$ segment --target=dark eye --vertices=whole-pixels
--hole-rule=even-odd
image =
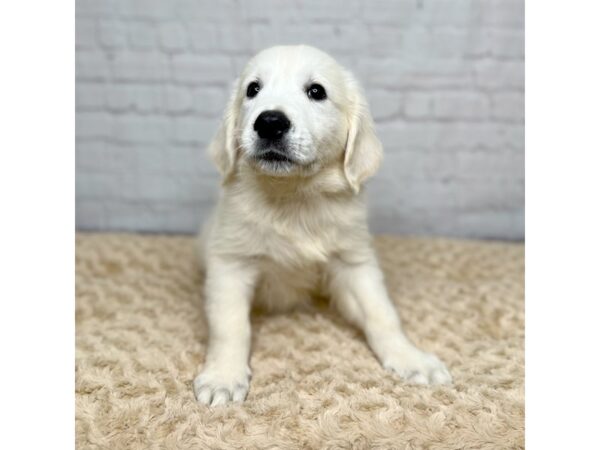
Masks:
[[[260,86],[259,83],[254,81],[249,84],[247,88],[247,92],[246,94],[248,98],[252,98],[256,96],[260,90]]]
[[[325,90],[324,87],[319,84],[314,83],[316,84],[311,84],[308,89],[307,92],[308,97],[314,100],[319,101],[323,100],[327,98],[327,95]]]

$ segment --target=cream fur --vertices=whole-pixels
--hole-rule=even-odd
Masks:
[[[365,200],[360,186],[378,169],[382,152],[364,96],[353,76],[322,51],[306,46],[268,48],[251,60],[234,87],[221,127],[208,149],[224,178],[222,195],[213,216],[205,226],[199,242],[200,258],[206,271],[205,311],[209,327],[209,342],[205,363],[193,385],[198,402],[214,406],[244,399],[249,387],[250,369],[248,365],[251,336],[249,316],[252,303],[256,302],[273,310],[286,310],[316,296],[330,298],[340,314],[363,331],[371,348],[384,367],[410,382],[421,384],[445,384],[451,382],[450,373],[439,359],[416,348],[403,334],[398,317],[389,299],[368,232]],[[256,139],[252,125],[259,113],[269,109],[282,109],[294,124],[290,132],[290,149],[299,165],[283,168],[258,163],[252,158]],[[316,80],[326,87],[328,98],[323,102],[313,102],[305,96],[303,86]],[[263,86],[257,98],[245,99],[245,89],[250,80],[260,79]]]

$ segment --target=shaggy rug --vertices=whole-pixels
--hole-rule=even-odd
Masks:
[[[197,268],[191,238],[129,235],[78,234],[76,244],[76,441],[78,449],[511,449],[524,447],[524,256],[521,244],[389,237],[378,237],[375,241],[390,294],[400,313],[407,334],[421,347],[436,354],[446,362],[456,382],[450,387],[409,386],[381,368],[360,334],[321,303],[284,315],[253,314],[252,381],[247,400],[242,404],[211,409],[195,403],[191,383],[204,356],[206,327],[202,312],[202,277]]]

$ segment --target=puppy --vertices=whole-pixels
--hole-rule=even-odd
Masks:
[[[384,367],[410,382],[420,384],[443,384],[452,382],[450,373],[438,358],[415,347],[404,335],[396,312],[388,296],[368,231],[365,199],[360,186],[376,172],[382,158],[382,146],[375,134],[367,103],[355,78],[325,53],[309,46],[278,46],[261,51],[248,64],[235,84],[221,126],[209,147],[209,152],[223,178],[222,195],[211,219],[206,223],[198,241],[199,256],[205,272],[205,310],[209,328],[209,340],[204,366],[193,382],[197,401],[212,406],[241,401],[246,397],[250,378],[249,357],[251,337],[249,314],[253,300],[272,309],[287,309],[318,294],[328,296],[341,315],[364,332],[367,342]]]

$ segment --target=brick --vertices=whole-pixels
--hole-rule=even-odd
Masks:
[[[136,50],[150,50],[156,48],[158,40],[156,28],[154,24],[145,22],[128,22],[128,39],[130,47]]]
[[[145,174],[140,174],[138,180],[144,184],[141,190],[141,199],[155,200],[159,205],[161,202],[180,203],[185,203],[200,202],[203,193],[202,186],[202,180],[193,174],[178,174],[174,176],[167,174],[152,176]],[[157,183],[157,178],[161,181]]]
[[[155,203],[165,201],[177,201],[178,199],[175,181],[176,181],[176,177],[172,177],[162,173],[154,173],[146,171],[137,174],[136,179],[136,200],[141,201]]]
[[[139,160],[136,158],[135,148],[128,144],[121,145],[116,142],[106,142],[106,150],[108,157],[108,163],[111,170],[124,174],[130,174],[136,171],[140,166]],[[148,146],[145,143],[144,146]]]
[[[250,40],[253,52],[258,52],[266,48],[276,45],[284,45],[297,44],[296,35],[287,32],[288,30],[288,26],[281,26],[281,25],[273,27],[264,23],[259,23],[251,25],[250,34]],[[249,58],[244,58],[242,64],[237,65],[237,68],[243,67]]]
[[[382,168],[382,175],[389,178],[389,182],[398,185],[399,197],[404,197],[403,190],[406,183],[411,183],[415,180],[425,180],[429,182],[432,180],[444,180],[456,177],[457,169],[457,157],[455,153],[433,150],[414,149],[406,148],[403,142],[395,144],[403,148],[386,152],[385,156],[387,168]],[[404,181],[393,181],[402,179]]]
[[[99,41],[102,47],[110,50],[117,49],[121,49],[127,46],[127,30],[126,26],[123,22],[112,20],[101,20],[98,27]]]
[[[208,144],[194,144],[185,143],[183,144],[174,144],[168,147],[166,151],[168,158],[166,166],[165,173],[189,175],[193,176],[202,181],[202,191],[216,191],[220,182],[220,176],[214,164],[209,158],[207,150]],[[216,128],[211,132],[216,133]],[[204,200],[209,199],[206,196]]]
[[[523,29],[524,25],[524,0],[481,0],[482,12],[482,25],[501,27],[510,27]]]
[[[406,52],[405,43],[406,31],[400,27],[393,27],[377,26],[370,29],[366,37],[366,43],[368,54],[373,55],[399,55]]]
[[[492,118],[515,122],[523,122],[525,112],[524,95],[520,92],[510,92],[506,93],[497,93],[492,95]]]
[[[129,199],[128,200],[118,199],[106,205],[106,220],[110,229],[121,231],[132,231],[149,232],[157,229],[165,230],[166,222],[166,217],[156,213],[155,209],[147,202],[138,201]]]
[[[376,129],[379,137],[384,145],[387,154],[399,151],[401,148],[414,150],[419,149],[431,149],[435,148],[436,138],[436,133],[428,123],[411,123],[399,120],[398,121],[382,123],[377,125]]]
[[[136,111],[142,113],[147,113],[158,112],[162,110],[164,102],[163,97],[163,90],[157,85],[137,85],[126,84],[122,85],[111,85],[106,88],[106,102],[107,108],[111,111],[119,112],[126,111]]]
[[[524,61],[500,61],[486,60],[477,63],[475,67],[476,84],[481,87],[491,90],[496,90],[502,88],[524,89]]]
[[[209,23],[218,22],[225,23],[235,21],[237,22],[241,16],[240,5],[234,0],[220,0],[216,2],[212,0],[179,0],[175,3],[174,12],[178,18],[183,20],[196,19],[200,19],[204,23]]]
[[[455,33],[464,35],[465,41],[464,45],[465,49],[464,56],[482,58],[484,57],[498,59],[523,59],[524,55],[524,29],[490,29],[480,28],[470,30],[466,33],[457,30],[434,32],[444,35],[450,35]],[[448,45],[443,43],[443,36],[441,38],[442,45]]]
[[[75,21],[76,31],[75,37],[76,49],[90,49],[96,47],[96,24],[94,19],[90,18],[79,18]]]
[[[163,54],[151,52],[123,52],[115,54],[112,64],[112,68],[115,80],[120,81],[132,81],[139,82],[164,81],[168,79],[170,75],[170,68],[168,56]]]
[[[395,117],[401,114],[403,106],[403,97],[401,93],[397,92],[390,92],[382,90],[373,91],[367,92],[366,95],[371,111],[373,117],[376,121]]]
[[[524,180],[524,154],[516,155],[512,152],[499,149],[487,149],[489,150],[465,151],[457,152],[455,156],[457,163],[456,172],[456,176],[464,180],[480,181],[485,180],[489,182],[493,180],[500,180],[504,183],[512,183],[516,186],[519,185],[520,192],[523,192],[523,187],[519,180]],[[508,188],[512,190],[512,186]]]
[[[103,200],[91,200],[77,199],[75,208],[76,224],[76,228],[79,230],[94,231],[98,230],[100,231],[105,230],[107,225],[106,220],[106,213]]]
[[[100,1],[96,0],[77,0],[75,3],[76,16],[81,17],[89,16],[96,17],[108,17],[117,15],[117,6],[120,0],[104,0]]]
[[[105,91],[105,96],[106,106],[109,111],[114,112],[123,112],[128,110],[133,109],[133,107],[130,94],[129,93],[130,86],[126,85],[114,85],[112,86],[108,86]]]
[[[429,60],[447,58],[462,58],[467,51],[471,41],[469,34],[461,30],[450,29],[432,30],[423,27],[408,29],[401,27],[382,27],[372,28],[368,34],[368,50],[370,55],[395,55],[400,58],[425,58]]]
[[[274,45],[290,45],[305,44],[315,46],[329,53],[338,54],[342,52],[359,52],[366,48],[366,42],[367,38],[366,27],[359,25],[327,24],[296,25],[279,24],[275,27],[262,24],[257,24],[252,27],[251,31],[253,51],[258,51]]]
[[[442,26],[447,27],[451,26],[459,28],[465,28],[479,25],[483,19],[484,11],[483,7],[479,2],[471,0],[437,0],[434,2],[424,2],[422,10],[422,19],[424,24],[436,27]]]
[[[197,232],[201,224],[202,216],[198,212],[202,210],[202,206],[206,207],[206,204],[202,205],[202,202],[197,199],[190,201],[156,201],[153,205],[152,212],[155,216],[159,216],[163,225],[165,231],[171,233],[190,233],[190,231]],[[153,222],[157,221],[154,218]]]
[[[215,119],[205,119],[193,116],[191,117],[183,117],[174,119],[175,136],[174,140],[178,143],[199,144],[208,144],[216,132],[219,122]]]
[[[165,96],[165,104],[166,110],[170,113],[182,113],[192,111],[192,92],[189,88],[185,87],[168,86],[165,90],[164,94]]]
[[[440,125],[436,133],[436,145],[441,148],[465,150],[472,149],[522,149],[522,145],[523,127],[518,125],[490,123],[461,123],[459,124],[450,124]]]
[[[497,236],[502,236],[506,239],[519,241],[524,239],[524,210],[514,208],[501,211],[482,211],[462,213],[456,215],[458,222],[455,234],[457,236],[472,236],[476,239],[497,239]],[[444,232],[443,227],[438,232]]]
[[[241,2],[241,13],[245,22],[276,23],[284,23],[297,22],[299,19],[298,3],[293,0],[254,0]]]
[[[219,47],[219,33],[218,28],[216,25],[208,23],[200,24],[194,21],[187,21],[186,24],[187,34],[190,40],[192,49],[197,52],[216,51]]]
[[[179,205],[176,207],[170,203],[170,211],[166,212],[165,215],[167,222],[166,228],[169,232],[176,233],[186,233],[190,230],[198,230],[201,225],[202,219],[199,213],[201,210],[201,202],[197,201],[191,206],[188,204]]]
[[[229,94],[224,88],[207,88],[201,87],[193,90],[192,97],[193,110],[200,114],[212,117],[221,117],[221,116],[225,109]]]
[[[398,87],[398,81],[408,69],[407,63],[396,58],[373,58],[369,57],[363,59],[359,64],[358,71],[363,82],[367,85],[379,87]]]
[[[104,167],[106,169],[110,167],[109,160],[109,156],[107,151],[105,142],[97,141],[90,141],[80,140],[77,144],[76,148],[75,159],[77,171],[94,171]]]
[[[78,139],[76,149],[76,166],[78,171],[103,171],[117,173],[125,173],[137,170],[140,166],[135,154],[135,148],[128,145],[120,145],[113,142],[93,140]]]
[[[82,172],[76,178],[76,191],[79,199],[103,199],[107,200],[119,198],[123,187],[123,176],[115,173],[89,172]]]
[[[180,83],[189,84],[197,84],[215,82],[222,83],[233,78],[233,73],[231,61],[228,57],[220,56],[204,56],[182,55],[174,55],[172,59],[172,68],[174,80]]]
[[[379,124],[377,129],[382,140],[390,151],[399,146],[410,149],[430,149],[454,151],[478,149],[501,149],[506,150],[510,149],[521,150],[523,143],[524,129],[522,125],[503,123],[458,122],[456,123],[427,121],[412,122],[398,121]]]
[[[433,113],[434,117],[442,119],[460,119],[483,120],[487,119],[490,109],[490,102],[488,98],[485,94],[468,92],[455,92],[453,93],[439,93],[434,97],[433,106]]]
[[[251,29],[248,24],[241,24],[237,25],[227,25],[217,28],[218,42],[218,48],[227,53],[248,53],[252,48]]]
[[[520,29],[515,30],[509,29],[510,30],[499,29],[490,31],[489,43],[491,54],[496,57],[501,58],[511,58],[522,59],[524,56],[524,30]]]
[[[105,104],[105,88],[103,84],[91,83],[78,83],[76,86],[76,92],[75,99],[77,110],[95,110],[102,109]]]
[[[112,136],[114,123],[113,119],[114,118],[107,113],[101,112],[78,112],[76,115],[76,138],[104,138]]]
[[[159,35],[161,48],[166,51],[172,53],[184,51],[188,45],[188,40],[185,27],[181,23],[173,22],[161,24],[159,28]]]
[[[337,55],[342,52],[362,52],[366,47],[366,35],[367,37],[366,27],[361,25],[346,25],[338,24],[328,25],[315,25],[311,27],[309,31],[310,39],[309,44],[322,48],[325,51]]]
[[[423,213],[427,213],[433,211],[439,212],[444,210],[447,214],[451,211],[455,210],[458,202],[457,198],[451,184],[437,179],[429,180],[416,179],[407,184],[403,187],[402,204],[403,209],[407,211],[414,211]]]
[[[417,59],[413,60],[393,58],[380,58],[376,59],[368,57],[360,61],[358,69],[363,76],[364,82],[373,86],[397,89],[463,88],[472,86],[473,80],[473,71],[469,65],[457,60]]]
[[[432,56],[446,58],[461,58],[470,53],[471,55],[473,53],[472,46],[472,42],[477,42],[469,33],[462,30],[450,29],[436,29],[431,32],[430,40],[429,44],[430,48],[430,53]]]
[[[345,22],[351,19],[359,17],[359,0],[329,0],[325,2],[318,0],[304,0],[298,3],[298,7],[300,15],[303,19],[309,22],[318,22],[322,21],[333,22]]]
[[[232,86],[232,84],[242,72],[249,61],[251,57],[247,55],[241,55],[237,56],[232,54],[231,59],[233,71],[230,77],[227,81],[227,86]]]
[[[370,0],[372,1],[362,3],[362,8],[360,15],[366,23],[379,25],[383,24],[396,26],[403,25],[407,25],[421,21],[419,16],[420,12],[417,2],[410,0]]]
[[[79,81],[102,81],[107,80],[110,76],[110,61],[107,56],[99,52],[90,52],[76,51],[76,79]]]
[[[498,144],[492,135],[493,129],[488,123],[480,124],[450,123],[423,123],[421,132],[427,129],[431,136],[432,148],[437,150],[444,149],[452,151],[467,150],[469,149],[494,147]],[[413,134],[419,131],[414,130]]]
[[[127,0],[127,1],[118,1],[118,10],[120,15],[126,18],[141,19],[162,19],[169,18],[174,16],[174,8],[172,2],[161,0]]]
[[[165,172],[171,174],[192,174],[197,176],[201,173],[200,165],[203,164],[207,165],[211,164],[206,157],[206,149],[202,146],[194,144],[191,145],[187,144],[171,144],[166,150],[167,160],[164,169]]]
[[[490,58],[492,55],[491,48],[492,44],[491,40],[492,38],[490,29],[479,27],[475,27],[468,30],[465,34],[466,41],[463,56],[465,58],[473,59]]]
[[[172,132],[171,123],[167,117],[159,116],[143,116],[128,115],[124,116],[117,116],[115,119],[115,126],[114,137],[118,142],[139,143],[165,143],[170,139]]]
[[[460,195],[457,196],[457,207],[461,212],[472,211],[479,212],[487,210],[496,211],[502,211],[509,210],[518,204],[523,206],[524,200],[524,187],[523,183],[506,180],[488,179],[486,183],[482,183],[478,180],[460,180]]]
[[[142,113],[155,113],[163,110],[164,102],[164,90],[160,87],[156,85],[139,85],[130,90],[131,103],[133,107],[133,110]]]
[[[136,166],[138,174],[143,174],[148,177],[163,177],[167,171],[169,157],[166,151],[166,145],[161,143],[162,144],[149,144],[129,146],[136,160]],[[159,183],[156,187],[160,187]],[[134,196],[133,199],[138,198]]]
[[[425,118],[431,116],[433,113],[433,99],[430,94],[424,93],[411,93],[406,96],[404,107],[404,114],[409,118]]]

